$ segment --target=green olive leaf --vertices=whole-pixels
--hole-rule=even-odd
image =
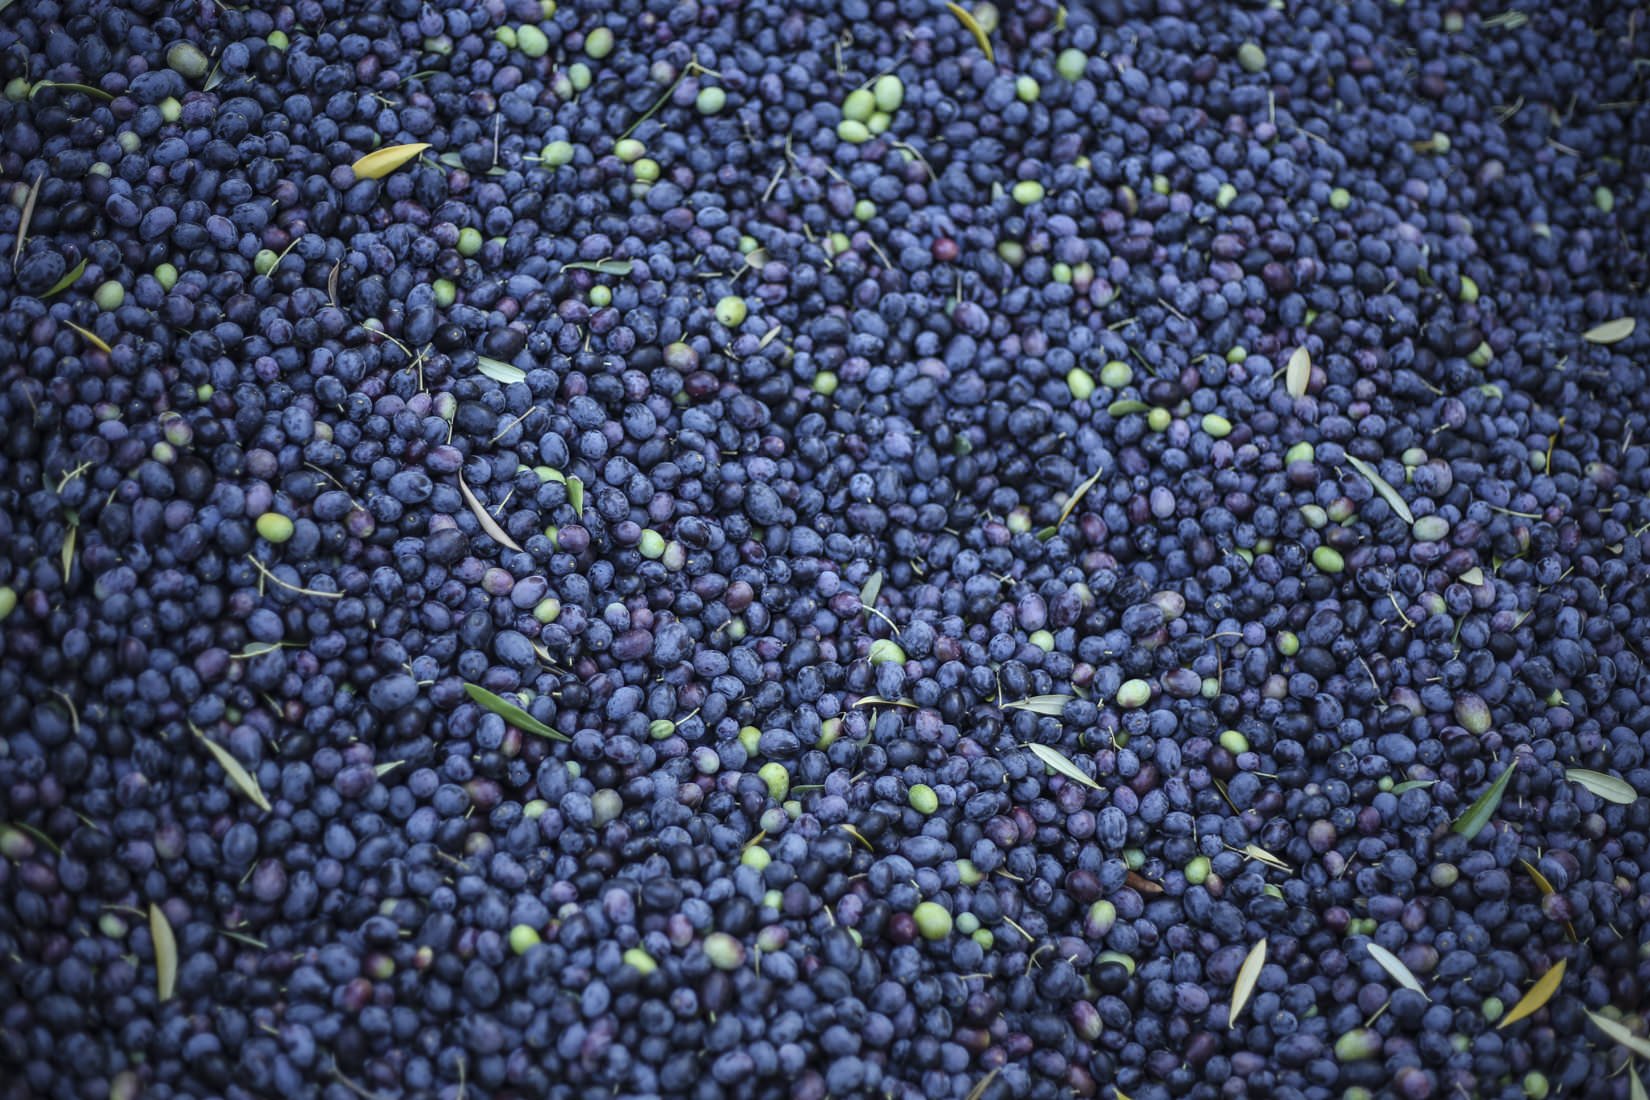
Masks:
[[[525,381],[526,372],[512,364],[484,356],[477,356],[477,369],[485,376],[505,385]]]
[[[476,703],[498,715],[511,725],[524,731],[561,742],[571,742],[570,738],[535,718],[525,710],[477,684],[465,683],[464,690]]]
[[[1453,831],[1471,840],[1487,825],[1499,807],[1508,785],[1517,767],[1517,756],[1493,783],[1451,826]]]
[[[1026,747],[1052,770],[1071,780],[1096,790],[1103,789],[1096,781],[1085,773],[1064,755],[1052,747],[1036,743],[1029,743]]]

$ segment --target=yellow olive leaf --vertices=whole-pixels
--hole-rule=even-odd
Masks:
[[[1498,1024],[1496,1028],[1501,1029],[1536,1012],[1549,1001],[1561,984],[1565,974],[1567,963],[1561,959],[1536,982]]]
[[[417,157],[421,152],[430,147],[430,143],[409,143],[381,148],[365,155],[354,162],[351,167],[356,179],[380,179]]]

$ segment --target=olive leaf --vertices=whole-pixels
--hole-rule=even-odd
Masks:
[[[1370,954],[1379,965],[1398,983],[1430,1000],[1420,982],[1401,960],[1379,944],[1372,941],[1366,945]]]
[[[197,728],[193,732],[202,742],[233,784],[250,801],[262,811],[269,812],[272,808],[256,779],[235,756],[222,746],[209,738]]]
[[[1430,779],[1419,779],[1400,782],[1393,787],[1390,793],[1399,795],[1411,790],[1429,788],[1438,781]]]
[[[857,827],[849,823],[839,823],[837,827],[842,829],[864,846],[866,849],[874,852],[875,848],[872,844]]]
[[[88,95],[106,102],[113,100],[113,95],[99,88],[81,83],[56,81],[44,79],[35,83],[30,90],[28,98],[32,100],[39,91],[44,88],[51,88]]]
[[[1286,368],[1286,389],[1291,397],[1300,398],[1305,396],[1309,384],[1312,364],[1309,352],[1305,345],[1295,349],[1291,355]]]
[[[477,356],[477,369],[485,376],[505,385],[525,381],[526,372],[510,363],[483,356]]]
[[[62,857],[62,849],[52,838],[37,827],[22,821],[16,821],[10,822],[0,821],[0,828],[8,826],[19,830],[27,834],[40,843],[58,857]]]
[[[1620,1023],[1594,1013],[1589,1010],[1583,1009],[1588,1019],[1613,1041],[1625,1047],[1636,1056],[1650,1059],[1650,1041],[1633,1033]]]
[[[1263,937],[1251,949],[1244,961],[1237,976],[1228,1018],[1228,1028],[1233,1027],[1241,1014],[1252,994],[1265,962],[1267,951],[1267,940]]]
[[[1566,960],[1561,959],[1533,985],[1497,1025],[1498,1030],[1503,1028],[1536,1012],[1548,1002],[1562,983],[1566,969]]]
[[[64,321],[66,325],[80,335],[89,343],[106,354],[113,352],[111,346],[95,333],[71,321]]]
[[[1068,499],[1062,509],[1057,525],[1063,524],[1090,490],[1095,486],[1102,475],[1102,470],[1097,470],[1090,477],[1080,484]]]
[[[525,710],[477,684],[465,683],[464,690],[476,703],[498,715],[511,725],[524,731],[561,742],[571,742],[570,738],[535,718]]]
[[[1650,1096],[1647,1092],[1638,1073],[1636,1066],[1629,1066],[1629,1100],[1650,1100]]]
[[[569,502],[574,509],[576,516],[582,520],[584,504],[584,485],[581,478],[574,476],[566,477],[566,486]]]
[[[218,933],[227,938],[259,950],[268,950],[269,946],[266,942],[236,931],[228,929],[217,929]]]
[[[1583,787],[1599,798],[1621,805],[1630,805],[1638,799],[1638,793],[1633,787],[1618,777],[1586,769],[1568,768],[1564,772],[1566,779]]]
[[[1354,455],[1347,453],[1345,456],[1349,463],[1367,480],[1397,514],[1408,524],[1414,525],[1415,519],[1406,501],[1375,469]]]
[[[396,760],[375,765],[374,771],[376,776],[381,777],[407,762],[403,760]]]
[[[1029,743],[1026,747],[1052,770],[1076,782],[1097,790],[1102,789],[1099,784],[1080,769],[1064,755],[1054,748],[1036,743]]]
[[[852,707],[884,705],[895,706],[911,709],[917,709],[917,705],[914,701],[907,699],[892,699],[873,695],[869,695],[861,698],[854,703]]]
[[[1526,860],[1520,859],[1521,863],[1525,868],[1529,876],[1536,885],[1543,896],[1554,894],[1555,890],[1551,883],[1541,871]],[[1565,923],[1569,937],[1572,942],[1579,942],[1572,922],[1567,920]]]
[[[417,157],[422,152],[430,147],[430,143],[411,143],[385,147],[374,151],[356,160],[350,167],[357,179],[380,179]]]
[[[86,260],[83,256],[80,263],[70,269],[63,275],[63,279],[56,280],[51,286],[51,290],[46,290],[45,294],[40,295],[41,300],[50,299],[51,295],[62,294],[77,282],[86,269]]]
[[[1119,399],[1108,405],[1107,413],[1116,419],[1132,413],[1147,412],[1152,408],[1143,401],[1132,399]]]
[[[1243,854],[1254,860],[1261,862],[1273,867],[1287,872],[1292,870],[1292,866],[1271,853],[1255,844],[1251,843],[1244,847]]]
[[[603,260],[601,261],[576,261],[563,264],[561,270],[583,269],[606,275],[621,276],[629,275],[634,267],[634,260]]]
[[[1127,872],[1125,880],[1126,885],[1143,895],[1152,896],[1164,893],[1164,887],[1160,883],[1146,878],[1137,872],[1132,870]]]
[[[173,931],[167,918],[159,906],[151,902],[148,911],[148,917],[157,966],[157,997],[163,1003],[174,996],[178,964],[177,945]]]
[[[477,519],[484,532],[496,541],[509,548],[518,552],[523,552],[521,548],[484,508],[479,500],[469,488],[460,473],[458,477],[458,484],[463,498]]]
[[[17,241],[14,251],[13,264],[15,269],[28,238],[28,233],[44,176],[44,172],[38,173],[25,199],[20,218]],[[49,297],[57,288],[45,296]],[[83,259],[81,269],[85,268]]]
[[[954,2],[947,2],[946,7],[965,29],[969,30],[984,53],[988,61],[994,62],[994,51],[987,35],[983,28],[971,12]]]
[[[72,568],[73,558],[78,532],[78,524],[72,522],[67,529],[61,549],[61,568],[65,583],[69,581]]]
[[[1510,781],[1517,767],[1517,756],[1494,782],[1451,826],[1452,831],[1471,840],[1480,832],[1497,811]]]
[[[1049,717],[1062,717],[1064,708],[1075,696],[1062,694],[1047,694],[1001,703],[1002,710],[1021,709]]]
[[[1632,317],[1625,317],[1610,320],[1592,328],[1583,333],[1583,339],[1591,343],[1610,346],[1627,338],[1636,330],[1636,319]]]
[[[878,569],[868,577],[861,589],[859,598],[862,607],[868,610],[874,608],[882,587],[884,573]]]
[[[1463,572],[1458,579],[1463,583],[1475,586],[1483,586],[1485,583],[1484,573],[1480,567],[1475,566]]]
[[[292,644],[285,642],[251,642],[241,652],[231,655],[230,660],[240,660],[249,659],[275,652]]]
[[[1527,861],[1520,859],[1521,863],[1542,894],[1547,896],[1556,892],[1550,882],[1541,871]]]

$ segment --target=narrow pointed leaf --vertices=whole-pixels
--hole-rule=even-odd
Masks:
[[[1052,747],[1036,743],[1031,743],[1026,747],[1052,770],[1073,781],[1097,790],[1103,788],[1060,752]]]
[[[89,343],[96,348],[107,354],[112,352],[111,346],[95,333],[71,321],[63,322],[80,335]]]
[[[1391,794],[1400,795],[1410,790],[1428,788],[1435,784],[1437,780],[1424,779],[1422,780],[1409,780],[1396,784],[1392,789]]]
[[[466,683],[463,688],[475,702],[503,718],[507,723],[524,731],[558,741],[569,742],[570,738],[535,718],[521,707],[476,684]]]
[[[51,290],[46,290],[45,294],[40,295],[41,300],[50,299],[51,295],[62,294],[77,282],[86,268],[86,261],[83,260],[70,269],[63,275],[63,279],[56,280],[51,286]]]
[[[272,808],[255,777],[251,775],[240,761],[224,747],[197,731],[197,735],[233,784],[250,801],[262,811],[269,812]]]
[[[69,580],[72,568],[73,558],[78,530],[77,525],[70,525],[65,536],[61,551],[61,565],[63,577],[66,584]]]
[[[1288,362],[1286,370],[1286,388],[1291,397],[1300,398],[1305,396],[1310,379],[1311,369],[1311,358],[1307,348],[1303,346],[1295,349]]]
[[[374,771],[376,776],[382,777],[398,767],[404,764],[405,760],[395,760],[375,765]]]
[[[883,705],[894,706],[910,709],[917,709],[915,702],[907,699],[892,699],[879,696],[870,695],[861,698],[852,705],[854,707]]]
[[[1403,962],[1389,951],[1377,943],[1371,941],[1366,945],[1370,954],[1381,967],[1398,983],[1430,1000],[1420,982]]]
[[[1549,880],[1536,867],[1525,860],[1519,860],[1544,896],[1553,894],[1555,891]]]
[[[265,655],[283,648],[289,644],[284,642],[252,642],[247,644],[241,652],[231,655],[231,660],[249,659]]]
[[[569,502],[574,509],[576,515],[582,520],[584,504],[584,486],[581,478],[573,476],[566,479],[566,485]]]
[[[1259,846],[1252,843],[1245,846],[1242,853],[1250,858],[1281,870],[1292,871],[1292,866]]]
[[[521,548],[484,508],[479,500],[468,487],[460,472],[458,482],[462,497],[470,508],[484,532],[496,541],[517,552],[523,552]]]
[[[1622,805],[1630,805],[1638,799],[1638,793],[1633,787],[1618,777],[1585,769],[1570,768],[1565,770],[1565,778],[1585,788],[1598,797],[1610,802]]]
[[[1414,525],[1415,519],[1406,501],[1374,468],[1352,454],[1348,453],[1346,457],[1348,461],[1360,474],[1364,476],[1395,512],[1408,524]]]
[[[849,823],[841,823],[837,826],[853,837],[867,849],[874,852],[875,849],[871,842],[853,825]]]
[[[1554,887],[1540,870],[1525,860],[1520,860],[1532,880],[1537,886],[1543,896],[1555,893]],[[1579,938],[1576,932],[1572,921],[1566,920],[1565,925],[1568,938],[1573,942],[1579,943]]]
[[[1542,976],[1525,994],[1497,1025],[1499,1030],[1536,1012],[1548,1002],[1562,983],[1566,969],[1566,961],[1561,959]]]
[[[1119,399],[1108,405],[1107,411],[1112,417],[1117,418],[1133,413],[1148,412],[1151,407],[1142,401],[1131,399]]]
[[[1638,1072],[1636,1065],[1629,1065],[1629,1094],[1630,1100],[1650,1100],[1650,1095],[1646,1091]]]
[[[1102,475],[1102,471],[1096,470],[1094,474],[1084,481],[1071,495],[1062,509],[1057,525],[1063,524],[1090,490],[1095,486]]]
[[[25,199],[20,218],[18,234],[13,260],[13,267],[17,265],[28,238],[28,232],[44,176],[43,172],[37,174]],[[84,259],[80,267],[84,267]]]
[[[174,996],[178,964],[177,943],[168,919],[158,905],[151,902],[148,913],[149,925],[155,954],[157,970],[157,997],[163,1003]]]
[[[580,261],[570,262],[562,265],[562,270],[578,269],[587,270],[606,275],[623,276],[630,274],[634,267],[634,260],[603,260],[601,261]]]
[[[57,856],[62,857],[62,849],[52,838],[37,827],[22,821],[6,822],[0,819],[0,826],[9,825],[27,834],[40,843]]]
[[[1267,950],[1267,941],[1263,937],[1254,946],[1248,954],[1240,969],[1234,988],[1228,1019],[1228,1028],[1233,1027],[1241,1014],[1252,994],[1265,962]]]
[[[1483,586],[1485,582],[1484,573],[1480,567],[1475,566],[1460,574],[1458,579],[1464,583],[1475,586]]]
[[[525,381],[526,372],[512,364],[484,356],[477,356],[477,369],[484,375],[504,385]]]
[[[946,6],[964,28],[969,30],[989,61],[994,61],[994,51],[988,37],[983,28],[970,11],[953,2],[948,2]]]
[[[60,89],[67,92],[78,92],[106,102],[113,100],[113,95],[99,88],[81,83],[46,80],[41,80],[34,85],[29,94],[31,100],[42,88]]]
[[[430,143],[412,143],[385,147],[369,153],[355,161],[351,167],[356,179],[380,179],[417,157],[421,152],[430,147]]]
[[[1605,322],[1583,333],[1583,339],[1593,344],[1608,345],[1622,341],[1629,337],[1636,330],[1636,319],[1632,317],[1624,317]]]
[[[1594,1025],[1614,1042],[1626,1048],[1636,1056],[1650,1059],[1650,1041],[1633,1033],[1622,1024],[1584,1009],[1585,1014]]]
[[[1065,707],[1074,697],[1070,695],[1060,694],[1034,696],[1003,703],[1002,710],[1019,709],[1028,710],[1041,715],[1052,717],[1061,717]]]
[[[1148,879],[1133,870],[1126,873],[1125,884],[1144,896],[1155,896],[1164,892],[1164,887],[1158,882]]]
[[[883,584],[883,574],[882,570],[877,570],[868,577],[860,592],[860,601],[862,606],[866,608],[874,608]]]
[[[1498,809],[1513,774],[1517,767],[1517,756],[1494,782],[1452,825],[1452,830],[1471,841],[1491,819]]]

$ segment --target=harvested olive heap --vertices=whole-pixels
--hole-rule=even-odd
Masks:
[[[952,5],[926,0],[313,0],[260,4],[27,0],[0,21],[0,1098],[679,1099],[1641,1098],[1650,1045],[1650,129],[1650,24],[1630,5],[1121,1]]]

